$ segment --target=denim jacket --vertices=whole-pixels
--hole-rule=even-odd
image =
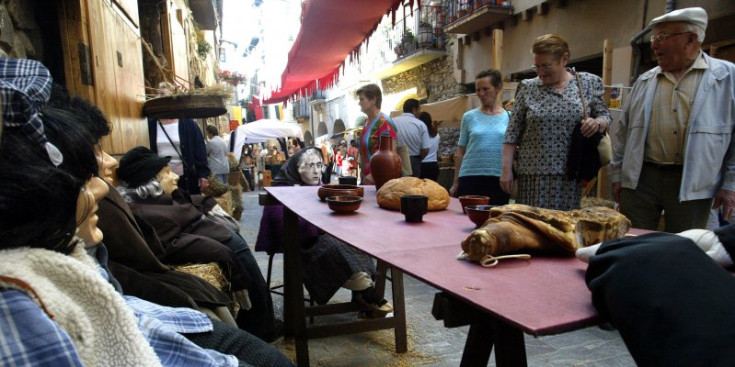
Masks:
[[[735,158],[733,150],[735,143],[732,138],[735,121],[735,65],[729,62],[709,57],[705,53],[703,56],[708,66],[701,79],[692,102],[688,123],[686,149],[684,160],[682,180],[679,193],[679,201],[695,200],[712,198],[719,188],[735,191]],[[612,183],[619,182],[623,188],[636,189],[642,168],[645,144],[648,132],[653,101],[658,81],[656,75],[661,68],[657,67],[641,75],[634,85],[622,118],[612,138],[613,144],[613,156],[611,162],[610,179]]]

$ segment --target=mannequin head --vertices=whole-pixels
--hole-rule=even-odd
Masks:
[[[311,186],[320,184],[322,169],[324,165],[321,153],[314,149],[310,149],[299,155],[299,159],[297,164],[298,170],[302,184]]]
[[[100,178],[95,176],[89,179],[81,189],[77,201],[77,209],[76,213],[77,225],[77,236],[83,239],[88,248],[101,242],[103,238],[103,232],[97,227],[98,217],[96,214],[98,208],[97,204],[109,191],[108,185]]]
[[[275,183],[291,185],[319,185],[321,178],[322,170],[324,166],[324,161],[322,157],[322,153],[320,149],[313,147],[309,147],[301,150],[296,153],[284,163],[279,173],[274,179]]]
[[[156,180],[159,182],[164,194],[170,194],[177,189],[177,185],[179,178],[177,174],[170,170],[169,166],[165,166],[156,176]]]
[[[121,159],[117,171],[117,175],[121,183],[119,190],[122,194],[130,199],[130,194],[135,193],[139,198],[144,199],[150,197],[157,197],[165,192],[158,177],[161,172],[168,167],[168,163],[172,157],[160,157],[146,147],[140,146],[129,150]],[[167,174],[159,176],[165,178],[166,183],[171,192],[175,190],[178,179],[177,175],[172,176]]]
[[[0,192],[0,212],[13,214],[0,216],[0,235],[3,239],[1,248],[11,248],[25,246],[48,249],[68,254],[73,248],[71,244],[77,225],[77,219],[82,219],[82,215],[76,215],[82,187],[97,173],[98,169],[89,133],[80,127],[84,122],[81,116],[67,111],[53,108],[45,108],[42,116],[45,132],[50,142],[59,148],[64,157],[63,163],[57,167],[50,163],[46,151],[40,146],[16,129],[5,131],[0,149]],[[89,204],[86,198],[81,203]]]

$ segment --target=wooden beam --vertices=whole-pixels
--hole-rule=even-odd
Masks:
[[[603,43],[603,68],[602,73],[603,85],[609,86],[612,82],[612,56],[613,52],[611,44],[609,40],[605,39]],[[607,106],[610,102],[610,89],[605,87],[604,95],[603,99]]]
[[[495,29],[493,32],[492,45],[493,43],[493,68],[494,68],[502,72],[503,52],[503,30],[499,29]],[[499,97],[502,98],[502,93],[498,93]]]
[[[603,43],[603,68],[602,75],[603,85],[609,86],[612,82],[612,71],[613,49],[611,42],[606,38]],[[612,192],[611,183],[609,179],[609,165],[607,165],[598,170],[597,191],[597,197],[599,198],[612,199]],[[604,93],[604,100],[606,105],[609,105],[610,97],[610,88],[605,88]]]

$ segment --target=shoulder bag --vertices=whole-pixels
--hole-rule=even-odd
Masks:
[[[612,154],[612,150],[611,141],[607,131],[601,135],[602,137],[597,147],[600,159],[601,167],[609,163],[611,159]],[[584,120],[588,117],[587,111],[587,107],[585,101],[580,76],[575,72],[574,74],[577,82],[583,107]],[[607,129],[609,131],[609,124]]]

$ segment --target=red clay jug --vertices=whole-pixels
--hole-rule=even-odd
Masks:
[[[376,190],[380,188],[383,184],[392,179],[401,177],[401,160],[399,155],[393,150],[393,141],[390,135],[381,135],[380,140],[379,151],[371,157],[370,164],[372,177],[375,183]]]

